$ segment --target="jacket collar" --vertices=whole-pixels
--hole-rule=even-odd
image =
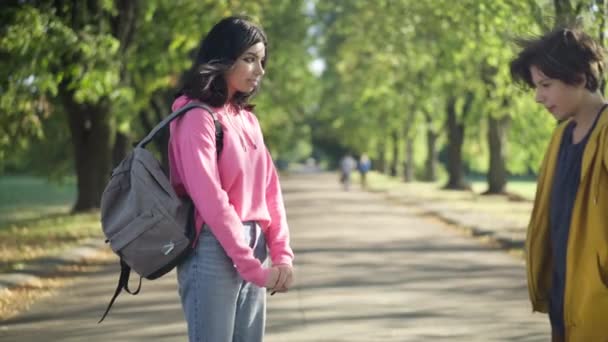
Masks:
[[[606,112],[608,107],[605,107],[602,111],[594,128],[590,135],[584,151],[581,168],[580,183],[588,182],[587,177],[591,174],[590,171],[593,166],[595,178],[591,179],[592,185],[591,189],[593,200],[596,201],[599,195],[599,187],[601,166],[605,164],[608,170],[608,115]],[[553,172],[555,169],[561,143],[565,129],[572,120],[571,118],[559,124],[556,129],[551,143],[549,149],[549,167],[547,173],[549,184],[553,183]],[[599,151],[600,146],[606,147]]]

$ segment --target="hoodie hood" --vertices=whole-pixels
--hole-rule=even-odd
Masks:
[[[185,95],[181,95],[175,99],[172,105],[172,111],[175,111],[192,101]]]
[[[227,127],[236,133],[244,150],[247,151],[248,146],[253,149],[257,149],[257,145],[252,137],[250,132],[255,128],[246,118],[247,115],[246,110],[240,109],[231,104],[223,107],[209,107],[215,112],[222,127]],[[181,95],[175,99],[172,105],[172,111],[176,111],[189,103],[194,101],[185,95]],[[230,110],[225,109],[230,107]]]

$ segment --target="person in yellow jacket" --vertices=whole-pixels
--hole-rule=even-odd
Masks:
[[[551,139],[540,170],[537,189],[526,241],[528,288],[533,311],[549,313],[553,341],[608,341],[608,114],[607,105],[600,91],[604,66],[604,53],[600,45],[588,35],[576,28],[560,28],[537,38],[519,41],[522,50],[510,63],[512,79],[534,89],[537,102],[545,107],[559,122]]]

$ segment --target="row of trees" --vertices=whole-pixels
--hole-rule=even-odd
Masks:
[[[172,100],[184,72],[191,67],[191,59],[204,33],[221,18],[228,15],[245,13],[263,23],[270,39],[270,60],[265,94],[256,100],[268,138],[268,143],[278,155],[299,147],[288,142],[302,133],[301,125],[296,125],[290,120],[297,120],[311,99],[301,95],[311,88],[312,76],[307,67],[308,61],[306,37],[311,17],[304,14],[304,1],[176,0],[112,0],[66,1],[24,0],[2,2],[0,15],[0,168],[34,169],[60,176],[73,173],[77,176],[78,197],[73,210],[78,211],[97,207],[112,166],[123,157],[131,144],[169,112]]]
[[[274,156],[292,160],[310,155],[335,160],[345,151],[371,154],[378,169],[411,181],[417,174],[427,180],[436,180],[442,158],[449,176],[447,188],[466,188],[464,168],[488,173],[489,192],[503,192],[508,174],[526,173],[537,169],[547,138],[556,123],[534,103],[531,95],[511,84],[507,65],[515,50],[513,38],[541,32],[559,24],[581,20],[589,32],[604,42],[606,0],[431,0],[326,1],[314,0],[8,0],[0,6],[0,170],[36,170],[52,176],[77,175],[78,197],[74,207],[76,211],[96,208],[111,167],[124,156],[130,145],[169,112],[170,104],[203,34],[223,16],[245,13],[262,23],[269,38],[269,62],[262,93],[255,100],[268,144]],[[311,72],[312,61],[326,65],[321,75]]]
[[[344,148],[370,152],[380,170],[397,176],[399,170],[404,180],[412,180],[417,173],[425,180],[436,180],[440,151],[444,158],[449,179],[445,187],[452,189],[467,188],[464,169],[487,174],[489,193],[504,193],[507,175],[533,173],[540,163],[548,137],[556,122],[534,102],[529,93],[511,84],[508,65],[516,50],[514,38],[535,35],[559,25],[579,23],[600,40],[604,41],[606,6],[603,0],[572,1],[568,0],[498,0],[488,1],[466,0],[457,1],[441,0],[426,1],[402,0],[398,1],[350,2],[317,2],[318,45],[320,53],[327,62],[327,68],[320,83],[324,86],[317,123],[317,140],[330,139],[345,142]]]

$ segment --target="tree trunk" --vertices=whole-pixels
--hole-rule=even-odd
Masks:
[[[112,164],[115,168],[126,156],[130,149],[130,137],[125,134],[120,132],[116,132],[115,140],[113,148],[112,157]]]
[[[392,159],[390,169],[390,175],[393,177],[397,177],[398,173],[397,174],[397,170],[399,159],[399,136],[398,131],[394,130],[391,135],[392,139]]]
[[[438,157],[437,142],[439,135],[433,130],[432,123],[432,119],[430,115],[426,114],[425,115],[427,123],[426,138],[427,155],[425,162],[425,171],[423,179],[425,181],[433,182],[437,180],[437,171]]]
[[[575,1],[575,7],[570,0],[554,0],[555,19],[554,27],[562,27],[568,25],[575,24],[576,18],[581,12],[585,5],[588,5],[583,1]]]
[[[79,212],[99,208],[101,196],[110,175],[112,163],[113,141],[115,134],[109,110],[108,102],[103,100],[95,104],[81,104],[75,102],[71,93],[60,89],[60,96],[67,114],[73,148],[78,190],[77,199],[72,212]]]
[[[159,132],[155,141],[157,148],[160,153],[161,157],[161,163],[163,168],[168,175],[169,173],[169,166],[168,149],[170,134],[169,127]],[[154,115],[156,122],[153,126],[154,126],[163,120],[170,113],[171,105],[162,100],[160,96],[154,96],[151,102],[152,106],[154,110]],[[164,94],[162,98],[169,98],[169,94]]]
[[[72,211],[77,212],[99,208],[101,195],[109,178],[114,159],[118,159],[122,153],[120,146],[117,150],[113,150],[115,135],[114,121],[111,115],[111,106],[108,98],[103,98],[95,103],[79,103],[74,97],[72,80],[66,78],[59,86],[58,95],[67,116],[74,153],[74,158],[77,181],[77,198]],[[120,76],[121,81],[126,79],[127,69],[124,59],[133,37],[136,26],[136,17],[138,5],[138,1],[125,0],[115,0],[116,9],[115,16],[104,10],[99,1],[75,1],[65,5],[59,2],[54,5],[59,16],[66,19],[66,23],[76,32],[82,32],[88,27],[103,28],[105,24],[109,24],[111,33],[119,42],[119,51],[116,57],[122,62]],[[76,55],[66,55],[61,58],[64,65],[72,65],[82,63]]]
[[[470,189],[470,187],[465,180],[464,173],[464,166],[462,158],[462,148],[464,141],[465,126],[464,122],[459,122],[455,108],[456,100],[454,97],[450,97],[446,103],[448,130],[448,165],[447,169],[449,176],[448,182],[444,188],[454,190],[461,190]],[[473,99],[472,94],[467,94],[467,99],[463,111],[464,116],[468,111]]]
[[[139,9],[139,1],[129,0],[115,0],[114,3],[116,7],[118,15],[109,18],[110,27],[112,34],[119,42],[119,57],[124,60],[128,50],[132,43],[137,25],[137,17]],[[126,155],[130,148],[130,137],[124,133],[116,132],[115,146],[113,148],[113,165],[117,165]],[[123,62],[120,69],[120,79],[124,81],[128,78],[127,63]]]
[[[490,152],[490,163],[487,177],[488,189],[484,194],[500,194],[504,193],[507,182],[506,155],[506,139],[510,120],[510,116],[504,116],[499,119],[494,118],[490,116],[488,119],[489,126],[488,131],[488,140]]]
[[[382,173],[386,174],[387,172],[387,166],[385,154],[386,150],[386,145],[384,142],[380,142],[377,146],[377,160],[372,164],[376,165],[375,169]]]
[[[415,181],[415,175],[414,154],[414,150],[413,146],[414,140],[412,137],[408,137],[405,142],[405,148],[406,154],[404,164],[403,176],[404,182],[410,182]]]

